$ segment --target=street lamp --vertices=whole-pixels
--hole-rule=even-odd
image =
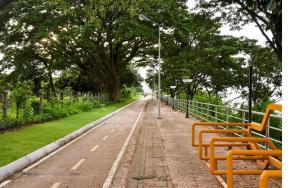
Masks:
[[[253,67],[250,61],[249,64],[249,77],[248,86],[249,90],[248,99],[248,122],[251,123],[252,121],[252,80],[253,82],[252,77],[252,75]]]
[[[173,111],[175,108],[174,104],[175,102],[174,92],[175,93],[174,91],[176,87],[177,86],[170,86],[171,90],[171,93],[173,97],[172,107]]]
[[[190,86],[188,86],[192,83],[193,79],[185,78],[182,79],[183,82],[186,86],[186,118],[189,118],[188,107],[189,109],[188,105],[188,101],[189,89]]]
[[[151,22],[156,26],[158,26],[158,36],[159,34],[158,43],[158,67],[159,65],[158,70],[158,117],[156,118],[161,119],[160,110],[160,102],[161,90],[161,86],[160,71],[161,73],[160,69],[161,65],[160,50],[161,45],[160,40],[160,28],[159,24],[146,17],[145,15],[141,14],[139,14],[139,19],[145,21]]]

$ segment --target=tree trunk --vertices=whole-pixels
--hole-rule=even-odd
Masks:
[[[50,88],[53,92],[55,99],[56,97],[56,92],[53,81],[52,75],[52,71],[48,70],[48,74],[49,80]]]
[[[117,101],[120,99],[120,81],[119,76],[115,76],[115,78],[113,78],[113,83],[111,88],[111,92],[110,96],[112,100]]]

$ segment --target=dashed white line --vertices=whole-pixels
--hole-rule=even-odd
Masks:
[[[72,170],[76,170],[85,160],[86,159],[81,159],[70,169]]]
[[[102,187],[103,188],[108,188],[110,185],[114,176],[115,176],[116,171],[120,161],[123,155],[124,154],[128,144],[131,138],[139,120],[142,113],[143,112],[146,105],[144,105],[143,109],[142,109],[137,118],[134,125],[125,141],[125,142],[122,147],[115,161],[114,162],[112,167]]]
[[[52,188],[58,188],[59,187],[61,183],[57,182],[58,183],[54,183],[51,187]]]
[[[100,146],[98,145],[96,145],[89,151],[93,152]]]
[[[108,138],[107,134],[104,138],[102,138],[103,141],[107,139]]]
[[[109,132],[112,133],[116,130],[114,129],[113,129]]]
[[[0,188],[4,187],[5,186],[11,182],[13,180],[7,180],[5,181],[0,184]]]
[[[117,115],[119,112],[118,113],[111,117],[105,120],[93,128],[86,132],[80,136],[76,138],[70,142],[66,144],[58,149],[54,151],[48,155],[47,155],[41,159],[29,166],[23,170],[21,171],[26,172],[43,162],[47,160],[49,158],[57,153],[67,147],[73,143],[77,141],[83,137],[96,129],[100,126],[107,122],[108,121],[116,117],[114,116]],[[121,108],[125,109],[134,103],[136,102],[133,102],[129,104]]]

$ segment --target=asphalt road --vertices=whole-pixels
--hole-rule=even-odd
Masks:
[[[118,164],[126,148],[126,144],[129,140],[135,127],[139,121],[139,117],[143,114],[143,110],[147,102],[146,100],[140,100],[125,109],[77,140],[54,154],[42,162],[37,164],[18,173],[13,176],[6,181],[8,183],[3,187],[12,188],[53,188],[72,187],[76,188],[95,187],[100,187],[109,185]]]

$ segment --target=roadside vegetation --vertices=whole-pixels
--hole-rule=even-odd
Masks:
[[[136,100],[139,97],[136,95],[134,96],[130,96],[121,100],[118,102],[108,103],[98,108],[94,108],[86,112],[81,112],[77,114],[54,121],[34,125],[30,126],[24,127],[20,129],[13,130],[0,133],[0,167],[5,165],[15,160],[48,144],[82,127],[87,124],[100,118],[130,103]]]

